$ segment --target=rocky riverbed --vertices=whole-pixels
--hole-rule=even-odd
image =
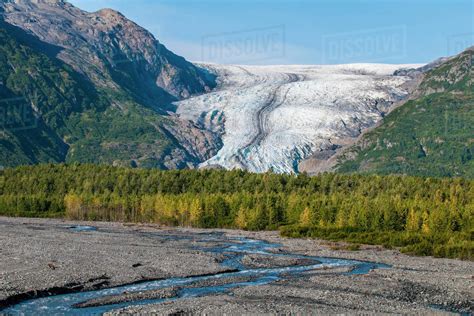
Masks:
[[[126,225],[118,223],[81,223],[58,220],[0,218],[0,312],[11,312],[11,305],[28,299],[57,294],[114,288],[126,284],[141,284],[145,281],[154,280],[173,281],[157,288],[125,289],[78,301],[84,307],[122,302],[126,304],[103,312],[114,314],[156,313],[163,314],[186,313],[198,314],[311,313],[417,313],[426,314],[456,312],[473,313],[474,263],[467,261],[422,257],[413,257],[379,247],[363,246],[357,251],[344,250],[344,245],[315,240],[280,238],[277,232],[251,232],[219,230],[173,229],[150,225]],[[373,269],[365,273],[350,273],[354,267],[350,263],[339,266],[324,263],[325,258],[336,258],[384,263],[391,267]],[[278,277],[266,279],[262,282],[255,282],[261,271],[289,266],[288,272],[278,270]],[[260,246],[266,248],[250,247],[252,241],[266,241]],[[242,252],[242,256],[230,255],[233,246]],[[295,273],[290,267],[304,268],[311,267]],[[87,310],[78,308],[77,312],[87,314]],[[212,249],[230,249],[218,253]]]

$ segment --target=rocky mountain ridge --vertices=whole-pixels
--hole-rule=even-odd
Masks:
[[[2,80],[7,89],[0,95],[1,99],[9,100],[13,97],[24,99],[26,109],[33,105],[32,111],[54,136],[56,148],[49,142],[39,141],[33,135],[43,134],[32,126],[29,130],[19,131],[14,127],[4,132],[0,143],[5,159],[1,159],[0,165],[6,166],[19,164],[45,162],[80,161],[165,168],[185,168],[192,167],[215,154],[215,147],[219,145],[219,136],[200,128],[191,122],[180,121],[172,112],[173,108],[171,102],[196,94],[201,94],[211,90],[215,85],[215,76],[169,51],[147,31],[114,10],[106,9],[91,13],[83,11],[64,1],[52,1],[2,0],[0,4],[0,24],[4,31]],[[65,77],[57,76],[65,72],[76,78],[70,86],[64,84]],[[84,94],[91,106],[79,105]],[[36,139],[26,147],[24,139]],[[175,126],[185,126],[186,134]],[[182,144],[196,144],[195,149],[190,147]],[[7,159],[14,155],[19,159]],[[8,106],[15,110],[16,104]],[[65,110],[70,106],[74,111]],[[22,55],[14,53],[24,51]]]
[[[42,0],[35,1],[21,0],[0,2],[0,6],[3,10],[2,16],[7,23],[14,25],[32,34],[42,41],[58,48],[56,57],[86,76],[98,86],[118,90],[119,87],[130,92],[139,100],[152,107],[160,108],[172,101],[188,97],[193,94],[207,92],[215,86],[213,75],[197,67],[169,51],[149,32],[128,19],[120,13],[111,9],[104,9],[91,13],[79,9],[66,1]]]

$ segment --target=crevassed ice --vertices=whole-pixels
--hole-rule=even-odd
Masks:
[[[276,172],[298,172],[298,163],[316,152],[335,148],[351,139],[355,139],[363,129],[373,126],[381,119],[383,114],[391,109],[392,104],[406,97],[408,93],[405,83],[412,78],[392,75],[399,68],[416,68],[422,65],[357,64],[317,66],[246,66],[202,64],[200,65],[217,74],[219,79],[219,87],[213,92],[177,102],[177,113],[183,118],[198,121],[205,117],[211,117],[216,111],[224,113],[225,121],[218,123],[224,125],[223,148],[213,157],[200,166],[219,165],[228,169],[240,168],[255,172],[265,172],[271,169]],[[203,120],[209,129],[213,129],[208,120]]]

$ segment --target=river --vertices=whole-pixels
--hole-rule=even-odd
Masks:
[[[153,281],[148,281],[99,290],[58,295],[27,300],[3,310],[3,313],[14,315],[20,314],[33,315],[100,315],[106,312],[133,305],[144,305],[209,295],[217,293],[224,293],[235,287],[244,287],[267,284],[285,278],[299,277],[306,271],[318,269],[328,269],[340,267],[348,267],[347,274],[366,274],[372,269],[385,269],[390,267],[384,264],[345,259],[307,256],[279,251],[281,245],[243,237],[229,237],[220,232],[208,233],[210,234],[191,233],[185,236],[154,233],[150,233],[148,237],[164,239],[188,239],[193,242],[208,245],[210,241],[216,246],[194,246],[194,248],[204,251],[220,254],[223,258],[221,264],[233,271],[211,275],[180,278],[171,278]],[[76,304],[100,298],[140,292],[170,288],[176,288],[176,294],[171,297],[156,299],[145,299],[107,305],[82,308],[77,307]],[[247,255],[259,255],[277,259],[302,259],[303,264],[284,266],[280,265],[250,268],[241,261]],[[93,226],[73,226],[69,229],[79,232],[95,230]]]

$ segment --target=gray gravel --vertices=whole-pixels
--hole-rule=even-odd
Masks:
[[[220,265],[221,257],[189,248],[197,243],[187,240],[169,240],[155,237],[153,234],[157,233],[166,235],[166,231],[158,227],[138,226],[126,226],[116,223],[79,223],[83,225],[92,225],[98,227],[97,231],[75,232],[67,227],[78,223],[56,220],[28,219],[19,218],[0,218],[0,307],[10,301],[20,299],[26,296],[44,295],[48,293],[63,293],[72,291],[96,289],[148,280],[219,273],[228,270]],[[201,242],[199,246],[206,246]]]
[[[276,267],[295,266],[299,266],[314,265],[319,263],[318,261],[305,258],[278,257],[258,254],[249,254],[242,257],[241,263],[247,268],[267,268]]]
[[[450,314],[449,309],[470,314],[474,313],[474,266],[473,262],[439,258],[406,256],[395,250],[388,250],[375,246],[362,246],[360,251],[332,250],[336,248],[345,248],[343,243],[337,243],[307,239],[293,239],[281,238],[277,232],[252,232],[228,231],[229,235],[260,239],[282,244],[279,252],[286,251],[301,254],[315,256],[344,258],[379,262],[389,264],[393,268],[373,270],[365,275],[348,275],[342,273],[351,271],[350,266],[333,269],[320,269],[304,273],[302,277],[297,278],[293,277],[266,285],[236,288],[227,294],[178,300],[164,304],[130,307],[115,311],[110,315],[145,314],[168,315],[172,314],[209,315],[247,315],[264,314],[287,315],[316,315],[339,314],[363,315],[372,314],[382,315],[399,314],[423,315]]]
[[[197,281],[193,282],[188,285],[185,286],[185,288],[197,288],[213,286],[220,286],[228,284],[237,283],[243,283],[252,281],[256,280],[256,277],[250,276],[232,276],[234,277],[218,278],[210,279]]]
[[[426,257],[414,257],[401,254],[397,251],[373,246],[362,246],[360,251],[333,250],[344,245],[315,240],[280,238],[277,232],[252,232],[217,230],[165,229],[152,225],[125,225],[114,223],[80,223],[96,226],[98,231],[73,232],[65,226],[79,224],[57,220],[0,218],[0,302],[19,295],[55,293],[66,290],[76,291],[107,287],[151,279],[220,273],[226,269],[219,265],[224,257],[189,248],[196,245],[210,247],[223,241],[218,239],[219,234],[260,239],[282,244],[278,251],[315,256],[345,258],[379,262],[389,264],[392,268],[374,270],[365,275],[348,275],[349,267],[308,271],[300,277],[291,277],[266,285],[232,288],[228,293],[197,298],[188,298],[145,306],[132,306],[116,311],[110,314],[172,314],[179,313],[216,315],[227,314],[333,314],[337,313],[354,314],[445,314],[448,309],[473,313],[474,262]],[[236,281],[216,279],[187,286],[192,287]],[[198,232],[210,238],[203,243],[185,237]],[[248,263],[265,262],[258,256],[248,255]],[[132,295],[162,295],[150,291]],[[173,240],[170,235],[182,236],[184,239]],[[434,306],[442,306],[443,310],[435,309]],[[125,300],[130,293],[125,293]]]
[[[162,299],[176,297],[178,293],[179,287],[171,287],[162,289],[129,293],[123,293],[119,295],[114,295],[106,296],[95,299],[88,300],[74,305],[75,307],[80,308],[96,307],[99,306],[131,302],[142,300],[157,299]]]

